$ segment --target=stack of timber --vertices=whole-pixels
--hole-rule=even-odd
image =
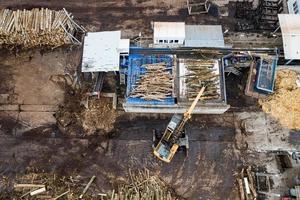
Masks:
[[[40,8],[42,9],[22,10],[18,10],[14,11],[7,9],[0,10],[0,44],[3,46],[14,47],[31,48],[41,46],[47,46],[56,47],[68,44],[77,44],[81,42],[74,36],[78,33],[86,31],[82,27],[75,23],[73,19],[73,16],[64,9],[57,11],[48,9]]]
[[[220,81],[219,76],[218,69],[214,68],[215,64],[215,60],[187,60],[185,61],[187,72],[185,76],[185,80],[187,88],[187,96],[189,101],[194,100],[194,99],[197,95],[202,87],[206,86],[205,92],[201,98],[201,99],[205,100],[218,99],[220,96]]]
[[[252,173],[252,169],[251,166],[249,166],[247,167],[242,169],[240,173],[237,178],[237,182],[239,187],[240,197],[241,200],[256,200],[258,195],[256,189],[255,180]]]
[[[171,96],[173,91],[173,79],[172,75],[168,69],[166,67],[166,63],[162,62],[160,63],[150,64],[146,64],[141,67],[146,69],[146,73],[140,76],[140,77],[135,84],[137,86],[133,91],[130,96],[131,97],[138,97],[142,99],[149,100],[157,100],[162,101],[166,98]]]

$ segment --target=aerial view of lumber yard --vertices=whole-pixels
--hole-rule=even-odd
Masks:
[[[300,200],[300,0],[74,0],[0,0],[0,199],[6,200],[74,200],[78,199],[99,200]]]

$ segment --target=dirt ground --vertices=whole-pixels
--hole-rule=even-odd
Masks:
[[[93,191],[111,193],[118,183],[128,178],[128,169],[139,169],[148,168],[154,174],[158,176],[180,196],[187,199],[200,199],[227,200],[238,199],[238,190],[235,183],[235,174],[245,165],[253,165],[266,167],[266,162],[270,162],[270,157],[267,157],[266,152],[279,148],[299,149],[299,132],[281,128],[277,121],[262,113],[254,100],[243,97],[243,77],[227,77],[228,101],[236,108],[223,115],[211,115],[195,116],[187,126],[190,140],[190,148],[188,158],[182,152],[178,153],[171,164],[162,163],[152,156],[152,129],[163,130],[171,116],[167,115],[150,115],[128,114],[121,111],[113,111],[110,103],[101,104],[103,99],[91,101],[89,112],[86,112],[85,89],[78,90],[72,86],[80,65],[81,48],[62,48],[53,50],[33,50],[24,52],[12,53],[1,51],[0,61],[0,175],[4,181],[0,181],[0,198],[19,197],[13,189],[13,184],[20,181],[19,176],[35,173],[40,174],[53,174],[61,178],[79,177],[76,183],[78,191],[82,191],[89,178],[96,174],[96,180],[88,194],[93,198]],[[124,37],[135,37],[141,32],[147,35],[151,33],[150,21],[185,21],[190,24],[223,24],[224,29],[234,27],[234,19],[230,16],[215,17],[210,15],[188,16],[185,5],[187,1],[164,0],[96,1],[92,0],[82,1],[77,0],[56,1],[27,0],[19,1],[0,1],[0,8],[19,8],[48,7],[56,10],[64,7],[74,15],[78,22],[93,31],[121,29]],[[103,114],[110,115],[103,119]],[[275,163],[273,157],[270,165]],[[65,80],[59,77],[70,77]],[[84,117],[89,120],[83,122]]]

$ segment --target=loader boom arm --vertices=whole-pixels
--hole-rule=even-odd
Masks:
[[[205,87],[206,86],[202,87],[197,96],[194,100],[189,109],[184,114],[184,118],[190,119],[191,117],[191,115],[197,103],[204,92],[205,88]]]
[[[191,115],[196,105],[200,98],[203,94],[205,89],[205,85],[204,87],[202,87],[197,96],[194,100],[190,107],[184,114],[183,120],[182,120],[177,129],[177,130],[174,131],[173,141],[176,141],[180,135],[186,123],[191,117]]]

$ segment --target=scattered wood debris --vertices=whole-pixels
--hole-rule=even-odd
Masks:
[[[85,199],[122,200],[126,199],[131,200],[146,200],[150,199],[155,200],[169,200],[182,199],[175,194],[157,175],[151,175],[149,170],[144,169],[135,171],[129,170],[127,182],[125,180],[119,181],[113,180],[118,189],[113,189],[111,193],[109,190],[104,191],[96,184],[92,184],[95,182],[96,176],[92,176],[89,180],[81,176],[59,176],[55,174],[45,173],[29,173],[21,176],[17,176],[16,181],[17,184],[14,184],[14,191],[11,197],[15,199],[49,199],[53,200],[62,199]],[[10,183],[6,186],[9,187]],[[107,181],[111,183],[111,180]]]
[[[217,69],[214,68],[215,62],[215,60],[186,60],[185,63],[188,71],[187,72],[185,76],[186,77],[185,81],[187,86],[187,96],[189,100],[190,101],[195,100],[194,99],[197,95],[202,87],[206,86],[205,92],[201,98],[202,99],[206,100],[213,99],[217,99],[221,96],[220,95],[219,89],[220,91],[219,83],[220,85],[219,75]]]
[[[287,69],[283,70],[278,70],[275,85],[275,92],[266,99],[260,99],[259,102],[265,112],[270,114],[280,121],[281,124],[291,129],[300,129],[300,111],[299,107],[300,103],[300,87],[297,86],[297,80],[299,80],[299,76],[296,71]]]
[[[151,175],[148,169],[143,169],[145,170],[139,170],[135,173],[132,173],[131,169],[130,171],[129,169],[129,182],[125,184],[120,187],[119,188],[117,192],[113,191],[110,199],[119,200],[125,199],[134,200],[138,199],[141,200],[146,200],[150,199],[155,200],[168,200],[179,199],[172,196],[171,190],[167,187],[165,183],[158,178],[157,176]]]
[[[253,177],[252,171],[251,170],[251,166],[249,166],[247,167],[242,169],[240,174],[238,175],[237,180],[238,185],[240,194],[240,199],[243,200],[252,200],[256,199],[258,195],[257,194],[255,180]]]
[[[138,86],[134,89],[130,95],[130,97],[140,97],[141,99],[150,100],[157,100],[161,101],[165,99],[166,98],[171,96],[173,91],[173,77],[169,70],[166,67],[166,63],[162,62],[163,63],[147,64],[146,64],[140,67],[147,69],[146,73],[140,76],[140,80],[139,78],[135,84]]]
[[[39,46],[47,46],[56,47],[61,46],[67,44],[74,44],[81,42],[75,37],[76,33],[82,32],[86,31],[82,27],[75,23],[73,19],[73,16],[64,9],[59,11],[51,10],[47,8],[42,8],[40,9],[36,8],[31,10],[18,10],[14,11],[7,9],[0,10],[0,44],[6,46],[12,47],[19,46],[25,48],[31,48]]]

